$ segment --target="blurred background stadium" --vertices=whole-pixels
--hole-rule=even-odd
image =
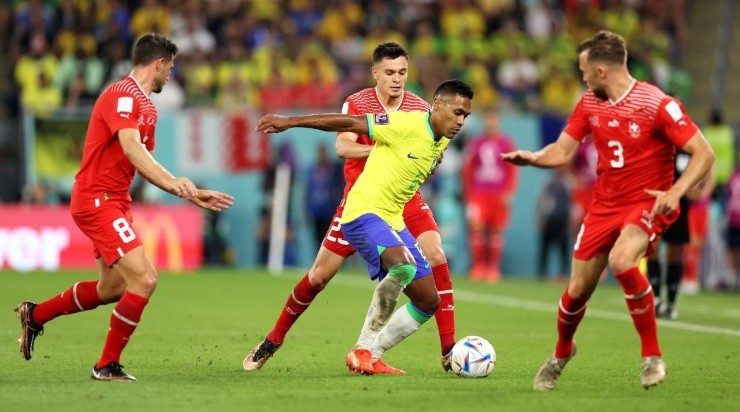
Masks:
[[[482,112],[494,106],[501,111],[502,128],[521,148],[536,149],[555,139],[584,88],[575,61],[575,45],[602,28],[620,33],[628,42],[631,72],[637,79],[651,81],[682,100],[704,132],[734,136],[730,147],[714,148],[731,157],[730,172],[734,167],[740,112],[740,79],[731,75],[740,71],[740,30],[732,30],[732,23],[740,20],[740,5],[733,0],[334,0],[142,0],[36,0],[3,2],[0,6],[0,235],[0,267],[21,271],[93,267],[89,243],[71,222],[66,205],[79,160],[90,108],[101,89],[130,73],[129,51],[137,36],[151,31],[169,35],[180,47],[173,77],[162,93],[152,97],[159,109],[156,158],[169,170],[208,187],[233,193],[236,206],[222,215],[204,214],[147,185],[135,184],[136,227],[160,270],[193,270],[205,264],[244,267],[266,265],[275,224],[272,199],[282,186],[276,170],[290,170],[285,222],[284,248],[271,244],[283,255],[277,265],[309,267],[319,243],[314,223],[323,217],[327,203],[314,204],[313,167],[337,167],[333,134],[300,129],[269,137],[251,131],[260,113],[338,112],[346,96],[374,84],[370,75],[371,51],[381,41],[396,40],[411,53],[407,89],[427,99],[440,81],[455,77],[470,83],[475,91],[474,114],[446,155],[440,171],[422,188],[438,220],[453,274],[464,276],[470,269],[463,198],[460,191],[461,155],[469,138],[483,132]],[[506,233],[502,271],[507,276],[537,277],[538,197],[554,172],[523,168],[512,204],[512,220]],[[715,198],[702,267],[702,280],[706,288],[734,287],[721,234],[726,224],[721,193]],[[567,187],[574,194],[590,181],[582,176],[592,159],[587,154],[566,173]],[[566,271],[552,263],[544,277],[557,277]],[[724,119],[710,131],[711,112],[721,111]],[[580,211],[574,209],[571,218],[577,223]]]

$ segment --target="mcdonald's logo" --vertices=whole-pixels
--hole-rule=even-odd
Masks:
[[[184,266],[183,258],[182,245],[179,231],[176,223],[172,216],[164,212],[144,213],[133,212],[134,221],[133,225],[136,232],[142,242],[145,252],[156,267],[161,243],[161,239],[164,239],[164,244],[167,260],[166,269],[177,272],[182,270]]]

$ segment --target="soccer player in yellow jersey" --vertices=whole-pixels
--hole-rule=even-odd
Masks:
[[[287,117],[270,114],[260,118],[257,130],[275,134],[297,126],[329,131],[350,132],[366,134],[376,141],[363,172],[348,194],[341,222],[345,237],[366,261],[370,278],[379,280],[357,344],[347,357],[347,363],[352,371],[371,375],[382,354],[412,333],[434,314],[419,310],[414,300],[391,316],[402,290],[413,281],[422,283],[424,292],[417,299],[427,301],[439,301],[430,268],[414,239],[405,227],[402,216],[403,207],[435,168],[439,158],[451,139],[459,132],[471,110],[472,89],[461,80],[449,80],[441,83],[434,94],[431,112],[398,112],[362,115],[324,114]],[[401,370],[382,364],[382,367],[394,369],[390,373],[404,374]]]

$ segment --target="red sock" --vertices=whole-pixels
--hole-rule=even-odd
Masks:
[[[700,263],[701,257],[701,251],[698,247],[694,245],[688,244],[684,249],[684,269],[683,280],[692,283],[698,283],[698,267]]]
[[[324,288],[315,287],[310,284],[307,273],[295,286],[284,307],[274,327],[266,337],[273,343],[279,345],[283,343],[286,335],[293,325],[304,311],[308,308],[314,299]]]
[[[500,280],[500,266],[504,240],[502,234],[497,234],[493,233],[490,238],[490,245],[489,249],[490,257],[490,264],[492,271],[489,275],[489,279],[494,280]]]
[[[37,305],[33,311],[33,321],[40,326],[57,317],[63,315],[71,314],[96,308],[103,303],[98,296],[96,288],[98,281],[86,281],[76,283],[67,290]]]
[[[110,324],[105,344],[102,355],[97,365],[98,368],[102,368],[111,362],[119,362],[121,354],[140,321],[142,313],[149,300],[146,298],[128,291],[126,291],[114,308],[110,320]]]
[[[654,296],[648,280],[642,275],[637,266],[615,275],[623,290],[629,311],[636,329],[641,339],[642,351],[642,357],[653,356],[661,356],[661,352],[659,348],[657,336],[657,327],[654,306]]]
[[[440,305],[434,316],[435,316],[439,334],[442,354],[446,354],[455,345],[455,323],[454,298],[452,284],[448,264],[445,263],[432,267],[435,284],[441,300]]]
[[[469,233],[469,240],[471,255],[471,264],[473,269],[480,268],[484,266],[486,261],[485,250],[485,237],[483,231],[476,231],[474,230]],[[479,275],[481,274],[472,273],[475,275]]]
[[[555,357],[561,359],[569,357],[572,352],[573,337],[579,324],[585,315],[586,309],[586,304],[587,300],[574,299],[569,296],[567,289],[561,297],[558,310],[558,339],[555,351]]]

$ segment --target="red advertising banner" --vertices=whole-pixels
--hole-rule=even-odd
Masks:
[[[76,226],[66,206],[0,205],[0,268],[21,271],[72,269],[96,269],[92,243]],[[182,205],[134,205],[132,212],[134,221],[132,227],[141,239],[147,254],[157,269],[176,272],[194,270],[201,266],[203,258],[202,246],[203,214],[198,208]]]

